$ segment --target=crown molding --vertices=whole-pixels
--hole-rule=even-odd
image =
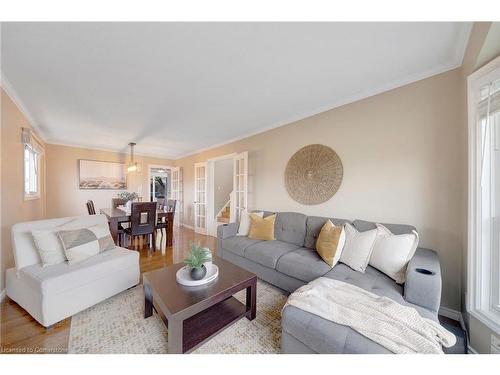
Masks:
[[[25,116],[29,123],[33,128],[36,132],[38,137],[45,143],[47,143],[48,138],[37,122],[34,119],[27,107],[22,100],[12,85],[8,80],[4,73],[0,69],[0,75],[1,77],[0,84],[2,88],[9,97],[14,103],[22,114]]]
[[[461,66],[461,61],[455,61],[450,64],[445,64],[424,72],[410,76],[404,79],[396,81],[390,84],[382,86],[376,89],[370,90],[348,97],[329,105],[321,107],[315,110],[304,112],[298,115],[268,126],[257,129],[234,138],[186,153],[176,157],[169,157],[165,155],[144,153],[135,153],[139,156],[170,160],[175,161],[236,142],[277,128],[292,124],[298,121],[350,104],[423,80],[446,72],[457,68]],[[5,91],[22,112],[45,143],[55,145],[93,150],[110,152],[122,154],[126,154],[126,151],[115,150],[117,149],[93,147],[75,142],[62,142],[55,140],[48,140],[27,109],[16,93],[12,86],[2,73],[2,86]]]
[[[294,123],[301,120],[350,104],[399,88],[403,87],[408,85],[446,72],[457,68],[461,66],[461,62],[455,60],[454,62],[442,65],[424,72],[412,75],[404,79],[398,80],[391,83],[372,90],[367,90],[361,93],[350,96],[343,99],[332,104],[324,106],[312,111],[308,111],[288,119],[269,126],[260,128],[229,140],[190,152],[173,159],[177,160],[185,158],[226,145],[257,135],[261,133]]]
[[[94,147],[86,145],[76,143],[60,141],[50,141],[46,143],[50,146],[50,145],[67,147],[76,148],[95,151],[108,152],[116,154],[120,154],[124,155],[128,157],[130,154],[128,150],[118,150],[110,148],[100,147]],[[173,161],[177,159],[175,159],[161,154],[156,154],[142,153],[134,151],[134,156],[146,157],[151,158]]]
[[[277,128],[292,124],[298,121],[350,104],[414,83],[446,72],[457,68],[461,66],[461,62],[456,61],[450,64],[445,64],[436,68],[417,74],[410,76],[405,79],[396,81],[388,85],[383,86],[373,90],[369,90],[343,99],[333,104],[321,107],[315,110],[306,112],[283,121],[264,127],[255,130],[234,138],[186,153],[176,157],[169,157],[165,155],[158,154],[138,153],[134,154],[141,156],[175,161],[199,154],[200,153],[230,144]],[[91,147],[77,143],[63,142],[53,140],[47,143],[56,145],[117,153],[126,153],[126,152],[108,148]]]
[[[467,25],[467,27],[463,27],[460,31],[455,50],[456,50],[456,55],[455,59],[457,64],[462,67],[466,51],[469,41],[473,26],[474,22],[472,22]]]
[[[468,42],[472,26],[464,27],[460,31],[455,49],[456,53],[451,62],[436,67],[427,71],[421,72],[379,87],[349,96],[330,104],[314,109],[316,110],[306,111],[282,121],[247,132],[239,136],[217,143],[185,153],[175,157],[170,157],[160,154],[137,153],[138,156],[148,157],[161,159],[178,160],[233,143],[283,126],[292,124],[296,122],[322,113],[333,109],[357,102],[379,94],[384,93],[457,68],[462,65],[464,55]],[[1,70],[1,85],[7,94],[18,107],[36,131],[39,136],[45,143],[57,145],[118,153],[127,153],[116,149],[92,147],[76,142],[60,142],[53,139],[49,139],[36,122],[23,102]]]

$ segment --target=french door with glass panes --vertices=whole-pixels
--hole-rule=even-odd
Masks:
[[[207,206],[207,162],[201,162],[199,163],[195,163],[194,168],[194,229],[196,233],[207,234],[207,222],[206,218]]]
[[[182,172],[182,167],[176,167],[171,169],[171,178],[170,199],[176,200],[176,206],[174,218],[174,226],[180,226],[183,210],[183,194],[182,187],[183,189]]]
[[[232,215],[231,215],[234,220],[239,222],[241,217],[242,212],[247,209],[248,205],[248,152],[244,152],[239,154],[235,155],[233,165],[233,176],[234,180],[233,184],[234,190],[234,204],[231,205],[233,209]]]

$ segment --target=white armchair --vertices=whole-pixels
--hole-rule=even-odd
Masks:
[[[83,228],[98,224],[107,224],[106,218],[102,215],[91,215],[93,216],[74,217],[35,221],[15,224],[12,228],[12,241],[15,260],[15,268],[8,269],[6,273],[6,294],[34,317],[41,325],[48,327],[139,283],[140,278],[139,253],[119,247],[101,253],[75,265],[64,263],[42,267],[40,258],[31,234],[32,230],[49,229],[70,223],[76,227]]]

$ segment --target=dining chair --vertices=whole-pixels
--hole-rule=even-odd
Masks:
[[[169,218],[165,217],[161,219],[163,220],[157,222],[156,226],[156,230],[160,230],[160,234],[162,238],[163,236],[163,229],[165,229],[166,236],[168,236],[168,232],[167,227],[169,223],[168,224],[168,219]],[[177,201],[172,199],[168,199],[164,209],[167,212],[173,212],[172,216],[171,217],[173,221],[175,214],[176,203]]]
[[[162,210],[164,206],[165,202],[165,198],[157,198],[157,208],[160,210]]]
[[[174,212],[175,214],[176,204],[177,201],[173,199],[168,199],[167,202],[166,207],[166,211],[169,212]]]
[[[155,251],[156,234],[156,230],[157,202],[133,202],[131,207],[130,226],[129,228],[124,228],[124,233],[131,239],[129,246],[132,244],[133,237],[142,236],[147,236],[148,241]],[[151,243],[149,241],[151,235]]]
[[[89,215],[96,215],[95,207],[93,202],[92,200],[88,200],[86,203],[87,210]]]
[[[119,223],[118,226],[118,239],[120,247],[123,242],[122,240],[125,236],[123,235],[125,234],[124,230],[129,227],[129,223]],[[112,208],[118,208],[119,206],[123,206],[126,204],[126,200],[125,200],[121,198],[112,198]]]

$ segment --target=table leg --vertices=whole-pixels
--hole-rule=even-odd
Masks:
[[[167,220],[166,236],[167,240],[167,247],[171,247],[173,244],[173,221],[171,217],[170,216]]]
[[[116,219],[110,218],[109,221],[109,226],[111,234],[112,237],[115,244],[118,245],[118,240],[117,242],[118,234],[118,220]]]
[[[144,318],[147,318],[153,315],[153,298],[151,288],[147,282],[144,282],[144,287],[143,285],[144,291],[145,300],[144,309]]]
[[[183,320],[170,319],[168,322],[168,354],[183,354]]]
[[[256,291],[257,287],[256,282],[255,280],[250,286],[246,288],[246,306],[248,311],[247,313],[247,317],[250,321],[251,320],[255,319],[256,315]]]

